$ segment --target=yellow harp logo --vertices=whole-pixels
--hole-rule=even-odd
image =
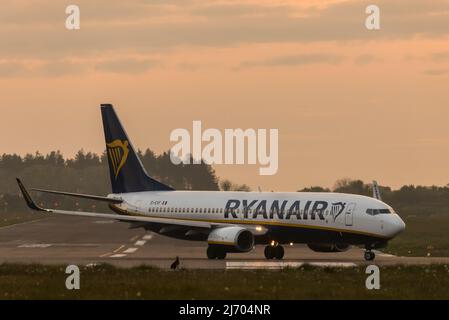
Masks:
[[[107,150],[111,166],[112,166],[116,179],[122,168],[126,162],[128,155],[129,151],[128,147],[129,143],[128,141],[122,141],[118,139],[112,142],[107,144]]]

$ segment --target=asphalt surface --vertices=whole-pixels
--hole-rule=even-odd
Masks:
[[[229,269],[278,268],[288,266],[298,266],[305,263],[326,266],[349,266],[367,264],[363,259],[363,250],[356,248],[340,253],[315,253],[303,245],[286,246],[284,261],[266,261],[263,254],[264,246],[258,246],[250,253],[232,253],[228,255],[226,260],[207,260],[206,255],[207,243],[176,240],[139,229],[130,229],[128,224],[108,220],[60,216],[49,216],[41,219],[0,228],[0,263],[14,263],[67,264],[85,265],[103,263],[107,263],[120,267],[131,267],[145,264],[168,269],[177,255],[180,259],[182,268]],[[378,252],[374,263],[378,265],[449,263],[449,258],[427,257],[397,257]]]

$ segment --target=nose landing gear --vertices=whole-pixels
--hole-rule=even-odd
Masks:
[[[272,242],[271,244],[265,247],[264,254],[266,258],[266,259],[270,260],[273,259],[282,260],[284,256],[284,248],[280,245],[278,243]]]
[[[372,247],[368,245],[365,246],[364,259],[367,261],[371,261],[375,259],[375,254],[376,253],[372,252]]]
[[[365,251],[364,256],[365,260],[367,261],[371,261],[375,259],[375,253],[371,251]]]

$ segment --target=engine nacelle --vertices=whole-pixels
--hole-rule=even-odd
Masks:
[[[251,250],[254,246],[254,235],[248,230],[244,228],[236,226],[231,226],[229,227],[223,227],[215,229],[211,231],[208,237],[208,243],[211,245],[215,245],[226,246],[228,252],[247,252]]]
[[[350,246],[349,244],[337,243],[335,244],[307,244],[308,247],[312,250],[316,252],[343,252],[348,250]]]

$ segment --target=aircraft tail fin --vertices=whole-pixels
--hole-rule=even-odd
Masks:
[[[124,193],[146,191],[167,191],[174,189],[150,177],[143,166],[115,112],[112,104],[102,104],[101,109],[105,138],[112,189],[113,193]]]

